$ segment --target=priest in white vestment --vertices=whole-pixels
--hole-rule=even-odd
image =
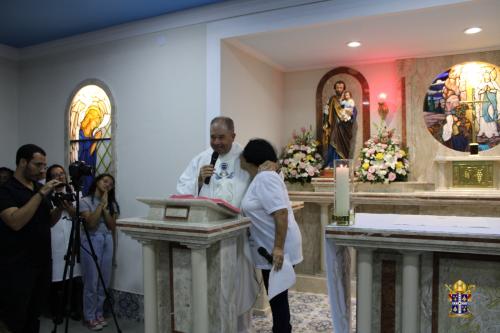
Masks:
[[[177,194],[190,194],[194,196],[203,196],[222,199],[239,208],[250,181],[250,175],[240,167],[240,156],[243,148],[234,141],[235,136],[233,120],[227,117],[216,117],[211,121],[210,130],[210,148],[197,155],[190,163],[178,180],[177,189]],[[238,257],[239,275],[236,282],[237,298],[236,308],[238,315],[238,333],[244,333],[253,332],[251,324],[251,311],[259,291],[259,287],[256,279],[246,234],[238,239]],[[210,165],[212,155],[215,150],[219,155],[214,166]],[[210,180],[209,184],[204,184],[207,176]]]

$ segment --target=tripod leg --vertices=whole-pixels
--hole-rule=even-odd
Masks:
[[[83,292],[83,286],[81,276],[80,278],[79,276],[74,278],[73,284],[74,288],[73,289],[73,293],[74,297],[73,297],[71,317],[73,320],[80,321],[82,318],[82,314],[83,298],[82,300]]]
[[[56,308],[56,312],[53,316],[54,327],[52,333],[57,333],[57,327],[66,317],[65,326],[65,332],[68,332],[69,322],[69,318],[73,289],[73,275],[76,258],[80,243],[75,240],[75,235],[79,232],[79,227],[76,219],[73,219],[71,223],[71,229],[66,254],[64,258],[65,262],[62,278],[60,291],[62,296],[57,295],[58,306]],[[58,223],[66,223],[66,221],[61,221]]]

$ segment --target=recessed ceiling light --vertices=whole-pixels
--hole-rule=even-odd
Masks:
[[[463,32],[466,34],[475,34],[480,32],[483,30],[479,27],[471,27],[467,29]]]
[[[355,48],[361,46],[361,43],[357,41],[352,41],[348,43],[347,42],[347,46],[353,48]]]

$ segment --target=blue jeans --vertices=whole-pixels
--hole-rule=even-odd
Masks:
[[[97,269],[91,255],[89,243],[86,236],[82,236],[81,247],[82,245],[81,256],[81,264],[83,276],[83,314],[85,320],[93,320],[103,315],[103,307],[105,299],[105,295],[104,290],[99,278]],[[100,268],[106,288],[109,288],[112,270],[113,242],[112,234],[109,232],[97,232],[90,235],[90,240],[94,249],[97,258],[97,262]]]

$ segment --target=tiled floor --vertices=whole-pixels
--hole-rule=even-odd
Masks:
[[[144,332],[144,322],[139,322],[131,321],[123,319],[119,319],[118,322],[122,333],[140,333]],[[69,333],[87,333],[92,332],[84,326],[81,321],[74,321],[70,319],[69,321],[68,330]],[[49,333],[53,332],[54,326],[51,320],[43,317],[41,324],[40,333]],[[116,328],[111,319],[110,324],[99,332],[108,332],[110,333],[117,332]],[[65,326],[66,325],[62,324],[57,327],[57,333],[65,333]]]
[[[294,333],[302,333],[333,332],[330,312],[327,295],[309,293],[305,293],[290,291],[289,295],[289,299],[291,315],[291,321]],[[272,325],[272,318],[270,313],[267,317],[257,316],[253,317],[253,326],[256,333],[270,333]],[[138,322],[121,319],[119,319],[119,324],[123,333],[140,333],[144,332],[144,326],[143,322]],[[69,320],[68,332],[73,333],[87,333],[92,332],[85,327],[80,322]],[[49,319],[43,318],[40,333],[48,333],[52,332],[54,327],[52,323]],[[116,332],[116,328],[110,319],[110,325],[100,332]],[[64,333],[64,325],[57,326],[57,332]]]
[[[291,316],[291,322],[294,333],[333,332],[330,312],[327,295],[320,294],[306,293],[290,291],[289,294],[289,300]],[[267,317],[254,316],[253,323],[256,333],[271,333],[272,321],[270,313]]]

